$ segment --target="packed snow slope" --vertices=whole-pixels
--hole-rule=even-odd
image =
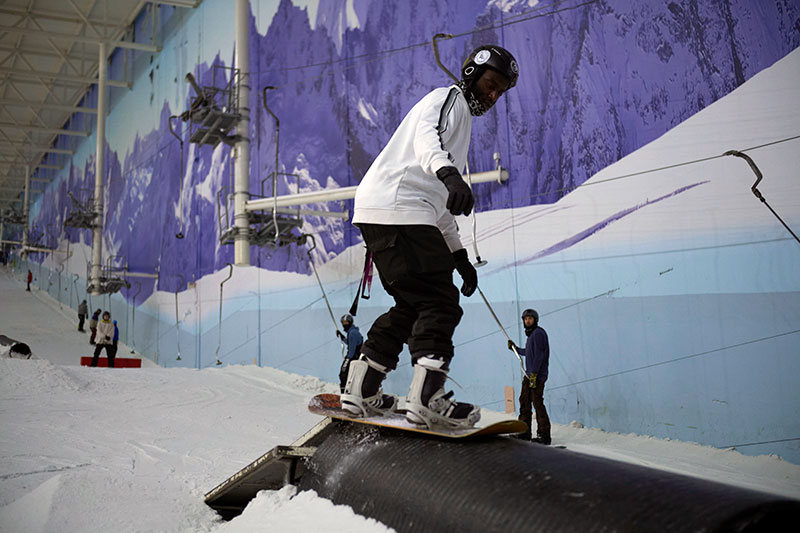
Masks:
[[[77,332],[75,311],[60,308],[44,291],[25,292],[23,281],[4,270],[0,275],[0,334],[28,343],[37,359],[0,359],[0,532],[210,532],[295,531],[386,532],[384,525],[354,514],[348,506],[336,506],[312,493],[296,493],[292,487],[259,493],[241,516],[225,524],[203,502],[203,494],[275,445],[289,444],[320,420],[306,410],[307,401],[315,392],[336,390],[335,384],[254,365],[204,369],[164,368],[146,364],[142,369],[96,369],[76,366],[78,358],[88,352],[87,336]],[[566,444],[570,449],[800,499],[800,468],[773,456],[746,457],[733,450],[720,450],[694,444],[584,429],[574,426],[554,426],[554,444]],[[121,345],[120,354],[130,351]]]

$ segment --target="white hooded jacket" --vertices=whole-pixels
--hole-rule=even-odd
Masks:
[[[418,102],[408,113],[367,172],[356,191],[353,224],[364,223],[390,225],[430,225],[439,227],[451,252],[462,248],[454,216],[446,209],[447,189],[436,176],[436,171],[445,166],[455,166],[462,174],[466,163],[471,133],[472,117],[466,100],[458,86],[436,88]]]

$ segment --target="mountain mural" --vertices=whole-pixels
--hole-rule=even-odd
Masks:
[[[275,171],[274,121],[262,104],[262,87],[277,86],[267,95],[270,108],[280,119],[279,171],[288,175],[279,178],[277,194],[356,185],[410,107],[432,88],[451,83],[435,63],[430,43],[433,34],[446,31],[457,36],[439,43],[443,63],[454,73],[474,46],[493,41],[510,50],[520,62],[520,81],[486,116],[474,119],[470,161],[471,172],[493,169],[495,151],[512,176],[509,183],[476,185],[478,211],[552,202],[565,195],[596,172],[646,144],[726,94],[800,45],[800,7],[795,1],[640,1],[538,2],[469,0],[386,2],[349,1],[321,2],[311,22],[307,10],[283,0],[263,35],[250,17],[251,193],[271,195],[270,173]],[[185,109],[170,109],[165,96],[154,93],[151,108],[140,111],[160,116],[156,130],[138,133],[124,155],[107,148],[103,257],[115,256],[133,271],[161,273],[158,282],[147,290],[178,291],[181,276],[191,281],[218,270],[234,259],[232,246],[219,245],[217,192],[232,183],[230,148],[184,144],[183,155],[168,120]],[[93,191],[95,158],[89,156],[81,169],[74,166],[41,197],[33,225],[37,228],[60,228],[72,205],[66,191]],[[301,230],[316,235],[315,260],[324,262],[361,239],[348,221],[307,216]],[[270,270],[308,273],[307,245],[290,245],[276,250],[253,248],[251,263]],[[196,66],[194,73],[201,84],[210,85],[214,66],[231,66],[232,60],[219,57]],[[89,230],[68,229],[64,235],[72,242],[92,242]],[[149,71],[140,76],[172,76],[181,84],[185,72]],[[186,239],[175,239],[182,222]],[[199,9],[220,8],[205,2]],[[132,90],[152,90],[145,83]]]

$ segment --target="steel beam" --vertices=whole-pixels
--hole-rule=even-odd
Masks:
[[[0,67],[0,74],[7,74],[18,79],[31,79],[35,80],[46,79],[54,80],[62,82],[72,82],[82,84],[96,84],[98,80],[92,77],[77,76],[57,73]],[[131,88],[132,83],[118,80],[106,80],[106,84],[110,86],[126,88]]]
[[[23,100],[7,99],[0,99],[0,105],[3,105],[15,107],[29,107],[39,109],[50,109],[78,113],[85,113],[96,114],[97,112],[96,108],[90,108],[78,106],[74,106],[59,104],[44,102],[35,102]]]
[[[26,143],[19,142],[19,143],[0,141],[0,151],[8,152],[8,150],[13,150],[17,146],[26,151],[33,152],[44,152],[67,155],[74,155],[75,151],[71,150],[58,148],[41,145],[33,145]]]
[[[22,125],[10,123],[0,123],[0,128],[16,129],[26,131],[30,131],[40,133],[88,137],[90,132],[61,129],[27,125]]]
[[[152,52],[156,53],[160,51],[160,47],[153,45],[95,37],[68,34],[44,31],[27,28],[19,28],[7,26],[0,26],[0,33],[7,33],[35,37],[59,39],[74,42],[82,42],[94,44]]]

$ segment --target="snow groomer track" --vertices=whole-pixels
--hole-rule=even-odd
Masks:
[[[463,442],[424,436],[411,436],[396,430],[370,428],[325,420],[290,446],[278,446],[206,494],[206,503],[228,518],[237,515],[260,489],[276,489],[286,483],[297,484],[301,490],[313,490],[337,504],[349,505],[356,513],[376,519],[400,532],[413,531],[526,531],[617,531],[724,532],[787,531],[800,512],[800,501],[556,448],[542,446],[506,437],[494,437]]]

